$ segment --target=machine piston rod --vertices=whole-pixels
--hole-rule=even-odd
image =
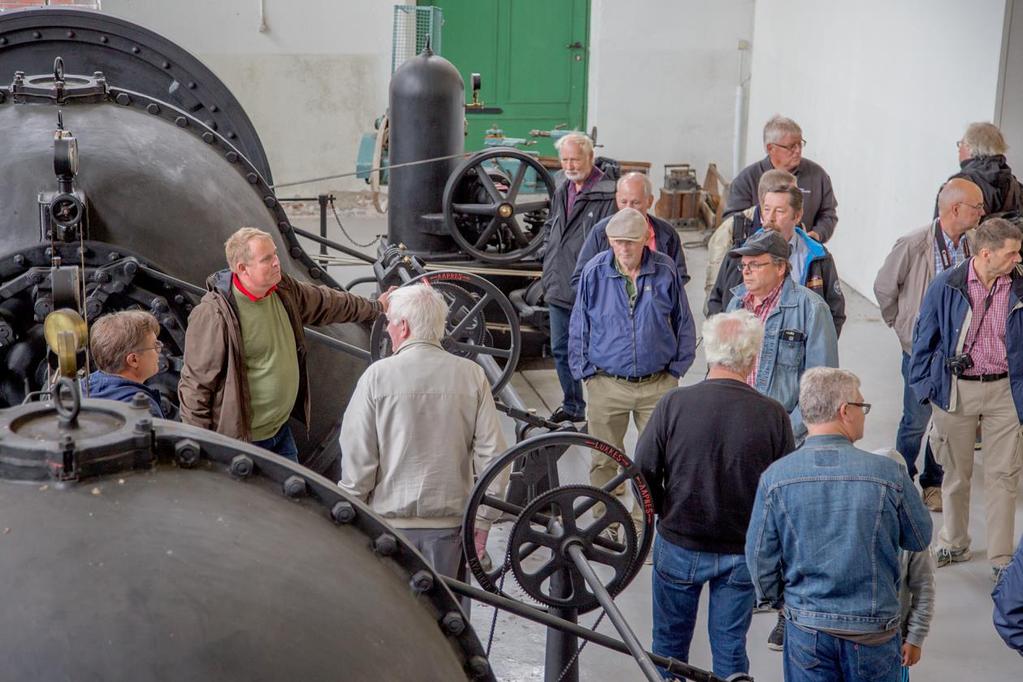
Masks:
[[[548,627],[570,632],[582,639],[623,654],[632,654],[625,643],[614,638],[553,616],[542,610],[475,587],[449,577],[443,577],[444,583],[452,592],[509,612],[515,615]],[[655,664],[661,666],[673,674],[695,682],[730,682],[711,673],[691,666],[678,660],[644,652]],[[733,678],[735,680],[743,679],[752,680],[748,677]]]

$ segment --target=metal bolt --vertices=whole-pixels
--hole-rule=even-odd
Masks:
[[[179,127],[184,128],[188,126],[188,119],[183,116],[178,116],[175,120],[175,124]]]
[[[205,125],[212,130],[217,130],[217,122],[211,119],[208,119],[204,121]]]
[[[44,278],[43,274],[39,272],[31,272],[28,277],[28,281],[32,284],[38,284],[42,282]]]
[[[101,43],[105,44],[109,42],[109,38],[108,37],[104,35],[105,36],[101,36],[99,40],[100,40]]]
[[[110,263],[118,260],[122,257],[119,252],[113,251],[108,254],[107,259]]]
[[[468,662],[468,667],[471,674],[475,677],[479,677],[487,675],[490,671],[490,666],[488,660],[483,656],[478,655],[470,658]]]
[[[161,64],[162,68],[167,69],[169,69],[171,65],[169,61],[164,60]]]
[[[266,195],[263,199],[264,204],[269,208],[273,208],[277,203],[276,198],[270,195]]]
[[[175,456],[179,466],[183,468],[192,468],[198,464],[201,454],[201,447],[198,442],[191,439],[183,439],[176,443],[174,448]]]
[[[168,328],[173,328],[177,326],[177,322],[173,317],[168,315],[165,315],[160,318],[160,323],[163,327]]]
[[[45,318],[45,316],[52,312],[52,302],[46,298],[40,298],[35,302],[34,309],[35,315],[40,319]]]
[[[232,131],[227,133],[227,137],[230,139],[236,139],[237,135],[236,133]]]
[[[159,105],[155,103],[150,103],[147,107],[147,112],[153,115],[157,115],[160,113],[161,109]]]
[[[148,418],[144,418],[136,422],[134,429],[137,433],[143,434],[149,432],[152,428],[152,420]]]
[[[149,409],[149,399],[145,393],[141,391],[134,393],[131,402],[131,407],[138,409]]]
[[[32,36],[33,38],[38,39],[42,37],[42,36],[41,32],[37,31],[33,31]]]
[[[183,305],[186,301],[185,297],[181,294],[176,294],[173,299],[175,303],[179,305]]]
[[[282,487],[285,495],[290,498],[296,498],[305,494],[307,489],[306,481],[301,476],[293,475],[287,478],[283,483]]]
[[[209,111],[213,113],[215,113],[219,111],[219,107],[215,104],[213,104],[209,106]]]
[[[16,265],[20,267],[24,267],[26,263],[26,257],[22,254],[18,254],[14,256],[13,261]]]
[[[74,38],[75,36],[75,32],[70,30],[66,32],[66,37],[69,38]]]
[[[418,593],[423,593],[427,592],[433,588],[434,579],[431,573],[426,570],[420,570],[412,576],[409,583],[412,589]]]
[[[123,270],[126,275],[130,276],[134,276],[138,271],[138,264],[133,261],[128,261],[124,263]]]
[[[226,154],[225,158],[230,163],[237,163],[239,159],[239,155],[233,151],[231,151]]]
[[[246,478],[252,474],[254,467],[253,460],[249,457],[240,453],[234,457],[230,464],[230,474],[239,478]]]
[[[255,184],[259,181],[259,176],[253,172],[249,172],[246,176],[247,181],[251,184]]]
[[[202,134],[202,140],[208,144],[212,144],[215,140],[215,135],[211,132],[207,131]]]
[[[16,335],[14,331],[6,321],[0,321],[0,347],[5,347],[16,340]]]
[[[5,45],[8,43],[8,39],[6,37],[2,37],[1,39],[0,37],[0,45]]]
[[[111,278],[109,273],[102,271],[96,271],[93,275],[93,280],[97,282],[104,283],[109,282]]]
[[[310,276],[314,279],[320,279],[323,273],[319,268],[310,268],[309,272]]]
[[[121,105],[124,106],[131,104],[131,99],[129,95],[125,93],[119,93],[115,99],[116,102]]]
[[[292,247],[289,252],[293,258],[298,258],[302,255],[303,251],[300,247]]]
[[[131,50],[133,54],[139,54],[141,51],[141,49],[137,46],[133,46]]]
[[[187,84],[187,88],[190,89],[196,89],[197,85],[194,81],[189,81]]]
[[[335,504],[331,510],[331,516],[334,521],[339,524],[347,524],[353,522],[357,514],[354,506],[350,502],[340,501]]]
[[[445,631],[452,635],[458,636],[465,630],[466,624],[462,615],[454,610],[445,614],[442,619],[441,624]]]
[[[164,312],[167,308],[167,303],[165,299],[161,297],[155,297],[151,299],[150,304],[151,310],[155,313]]]
[[[376,538],[373,546],[375,553],[384,557],[394,555],[398,548],[398,542],[394,535],[385,533]]]

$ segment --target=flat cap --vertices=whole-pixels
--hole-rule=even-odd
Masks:
[[[611,217],[606,228],[606,235],[608,239],[622,239],[632,241],[643,241],[647,239],[649,227],[646,216],[638,210],[631,208],[623,208]]]
[[[729,254],[735,256],[755,256],[765,254],[784,259],[788,259],[790,254],[790,246],[778,232],[770,229],[763,229],[749,237],[743,245],[731,250]]]

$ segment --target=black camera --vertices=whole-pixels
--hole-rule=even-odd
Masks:
[[[970,353],[960,353],[946,360],[946,365],[949,369],[952,375],[957,377],[961,376],[968,370],[974,367],[974,362]]]

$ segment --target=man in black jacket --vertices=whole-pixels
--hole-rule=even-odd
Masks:
[[[708,318],[702,327],[703,346],[709,368],[707,379],[696,385],[672,390],[660,400],[638,442],[635,458],[650,487],[658,520],[652,583],[653,619],[653,652],[687,661],[703,583],[710,583],[709,635],[715,675],[724,678],[750,669],[745,645],[755,597],[743,550],[759,477],[770,464],[796,448],[788,414],[780,403],[756,391],[744,382],[760,350],[765,330],[759,320],[745,309]]]
[[[1023,187],[1007,165],[1005,155],[1008,147],[1000,130],[990,122],[976,122],[970,124],[957,144],[961,171],[948,178],[966,178],[980,187],[984,198],[985,220],[995,217],[1000,217],[1006,213],[1023,211]],[[936,202],[934,216],[938,215]]]
[[[568,329],[575,293],[571,280],[584,240],[594,225],[617,210],[615,198],[615,181],[606,178],[595,165],[592,141],[583,133],[571,133],[557,140],[557,149],[566,180],[556,189],[545,229],[545,238],[541,284],[549,313],[552,353],[563,394],[563,404],[551,414],[551,421],[585,421],[585,404],[581,382],[573,380],[568,361]]]
[[[778,181],[760,188],[763,229],[773,230],[781,234],[790,245],[791,249],[789,260],[793,280],[821,296],[829,306],[837,335],[841,332],[845,319],[845,303],[833,257],[823,245],[814,239],[799,226],[803,213],[803,193],[794,183],[795,178],[788,174],[774,174],[763,178],[777,177]],[[742,275],[738,267],[740,258],[730,253],[723,261],[706,304],[708,316],[726,310],[733,295],[732,290],[742,283]]]

